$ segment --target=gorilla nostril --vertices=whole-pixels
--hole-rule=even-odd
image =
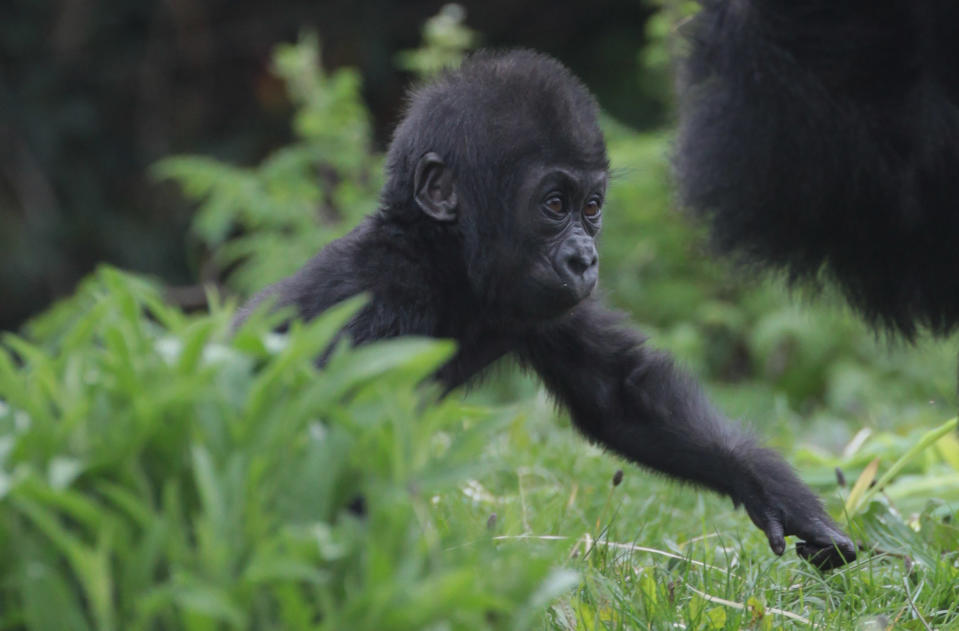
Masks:
[[[590,268],[595,261],[595,256],[592,261],[579,254],[572,255],[567,258],[566,263],[568,269],[577,275],[582,275]]]

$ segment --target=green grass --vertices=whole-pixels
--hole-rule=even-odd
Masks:
[[[478,520],[495,511],[502,547],[521,547],[532,555],[547,555],[582,574],[580,587],[549,607],[545,629],[687,629],[796,628],[854,629],[881,616],[897,621],[897,628],[923,628],[920,616],[934,629],[959,628],[956,598],[958,531],[942,517],[957,517],[955,508],[933,503],[917,514],[896,512],[897,504],[881,495],[865,514],[853,518],[850,529],[859,541],[878,550],[863,553],[857,563],[827,575],[820,574],[789,551],[780,559],[771,553],[762,534],[726,500],[685,487],[637,469],[582,443],[564,423],[560,428],[547,412],[540,419],[527,418],[520,432],[533,434],[517,446],[511,436],[499,449],[512,468],[483,483],[484,493],[472,486],[449,505],[443,498],[443,521]],[[802,444],[785,450],[811,480],[833,462],[801,456]],[[841,516],[843,493],[835,482],[819,487],[834,515]],[[626,470],[622,484],[614,488],[610,480],[618,466]],[[925,506],[927,499],[912,497],[905,504]],[[846,475],[859,473],[849,465]]]

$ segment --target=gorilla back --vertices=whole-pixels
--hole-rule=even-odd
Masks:
[[[959,39],[955,35],[959,6],[954,0],[893,0],[875,3],[862,0],[702,0],[703,9],[687,27],[692,48],[684,63],[680,104],[680,129],[676,161],[683,205],[712,220],[712,232],[719,249],[740,255],[750,262],[784,271],[791,280],[817,281],[821,274],[839,284],[849,301],[872,323],[913,337],[920,325],[942,335],[959,327]]]
[[[601,228],[608,167],[604,138],[598,126],[596,103],[586,88],[555,60],[526,50],[506,53],[481,53],[412,94],[407,114],[397,129],[388,154],[388,174],[379,209],[350,234],[326,247],[299,272],[262,292],[251,304],[267,299],[295,307],[308,319],[350,296],[365,291],[371,300],[343,331],[356,343],[409,334],[455,339],[458,353],[435,376],[449,390],[467,381],[507,354],[538,374],[585,435],[637,463],[730,496],[765,533],[774,552],[783,553],[786,534],[802,537],[798,552],[824,569],[855,559],[855,547],[827,516],[817,499],[775,452],[758,446],[750,436],[728,422],[710,406],[694,382],[675,369],[668,357],[644,347],[644,340],[591,297],[599,274],[595,240]]]

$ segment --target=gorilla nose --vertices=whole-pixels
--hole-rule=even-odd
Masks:
[[[566,277],[566,281],[571,285],[577,295],[584,296],[591,292],[597,281],[598,275],[598,256],[595,247],[588,246],[571,249],[562,258],[562,275]]]
[[[568,270],[575,276],[581,276],[585,275],[587,271],[597,266],[598,258],[595,249],[586,251],[578,251],[567,256],[565,263]]]

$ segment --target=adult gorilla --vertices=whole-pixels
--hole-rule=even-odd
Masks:
[[[851,304],[873,324],[912,339],[920,327],[944,336],[959,327],[959,37],[959,4],[953,0],[702,0],[702,10],[686,28],[691,45],[681,78],[681,121],[676,162],[683,205],[711,219],[713,236],[721,250],[736,253],[751,262],[784,271],[792,281],[817,281],[822,276],[838,282]]]
[[[730,496],[766,534],[771,548],[780,555],[785,547],[784,535],[800,536],[799,553],[825,569],[856,558],[855,545],[832,523],[817,499],[775,452],[761,447],[714,411],[692,381],[677,371],[667,357],[645,347],[643,337],[621,325],[619,319],[590,297],[597,281],[598,261],[595,240],[601,223],[608,168],[605,143],[596,121],[596,105],[588,90],[557,62],[534,52],[519,51],[502,54],[477,53],[459,69],[416,91],[390,146],[380,208],[347,236],[329,245],[297,273],[262,292],[252,304],[270,298],[282,305],[295,305],[306,319],[351,296],[365,291],[372,299],[344,330],[355,343],[410,334],[455,339],[459,351],[436,375],[449,390],[465,382],[508,353],[539,374],[585,435],[637,463]]]

